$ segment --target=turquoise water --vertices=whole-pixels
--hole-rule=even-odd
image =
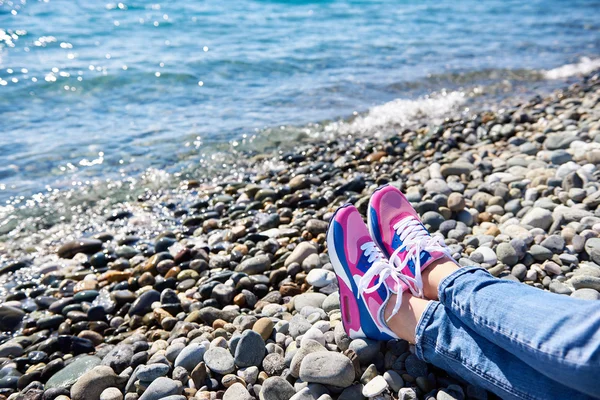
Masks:
[[[132,178],[151,167],[171,172],[200,169],[218,157],[215,149],[241,148],[282,127],[296,126],[308,132],[318,130],[312,123],[348,118],[356,112],[365,116],[353,130],[381,129],[387,124],[405,123],[424,106],[433,113],[462,103],[452,93],[482,85],[489,87],[509,79],[539,85],[600,66],[600,2],[596,1],[338,1],[213,1],[126,2],[0,0],[0,201],[7,202],[41,192],[71,187],[95,180]],[[447,100],[436,104],[418,100],[433,92]],[[334,132],[340,125],[333,124],[329,130]]]

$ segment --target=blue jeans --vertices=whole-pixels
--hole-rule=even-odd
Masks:
[[[430,301],[416,329],[416,351],[419,358],[492,392],[504,399],[579,399],[600,398],[600,301],[587,301],[547,292],[519,283],[495,278],[483,269],[470,267],[459,269],[444,279],[439,285],[439,302]]]

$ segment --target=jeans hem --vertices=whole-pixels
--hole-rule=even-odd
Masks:
[[[417,324],[415,332],[415,349],[417,357],[425,362],[423,346],[425,341],[424,339],[424,335],[426,327],[428,326],[433,315],[440,303],[436,301],[430,300],[427,305]]]
[[[446,288],[452,284],[456,279],[465,274],[473,272],[473,271],[482,270],[486,271],[485,269],[478,267],[468,266],[470,267],[462,267],[453,272],[444,278],[440,283],[438,287],[438,296],[440,303],[445,304],[445,292]]]

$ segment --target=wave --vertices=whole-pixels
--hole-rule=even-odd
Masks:
[[[562,79],[570,77],[577,75],[583,75],[588,74],[592,72],[597,69],[600,69],[600,58],[592,59],[588,57],[582,57],[578,63],[568,64],[552,69],[543,71],[544,77],[547,79]]]
[[[430,122],[437,122],[466,102],[466,95],[461,90],[434,94],[416,99],[407,99],[401,98],[370,108],[365,114],[359,115],[348,121],[330,123],[325,128],[325,132],[340,134],[374,134],[383,129],[387,130],[412,125],[426,119]]]

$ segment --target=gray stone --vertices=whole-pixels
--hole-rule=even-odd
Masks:
[[[540,243],[541,245],[542,246],[552,251],[557,254],[562,252],[565,246],[565,241],[563,237],[559,235],[551,235],[544,240]]]
[[[334,329],[334,340],[338,348],[342,351],[343,351],[347,350],[352,340],[349,338],[344,329],[342,324],[341,323],[336,325]]]
[[[506,265],[513,266],[518,262],[519,258],[513,246],[509,243],[500,243],[496,249],[496,253],[499,261]]]
[[[474,261],[478,263],[485,263],[491,265],[496,265],[497,261],[497,256],[495,252],[489,247],[485,246],[479,246],[469,257]],[[478,254],[481,255],[479,258]]]
[[[265,343],[260,334],[251,330],[246,330],[242,335],[236,347],[235,354],[235,365],[241,367],[260,366],[265,355]]]
[[[588,288],[582,288],[574,291],[571,295],[571,297],[577,298],[585,300],[600,300],[600,292],[594,289]]]
[[[320,308],[322,307],[323,303],[327,296],[321,293],[306,293],[298,295],[294,298],[294,306],[297,311],[301,311],[304,306],[310,306]]]
[[[168,396],[181,394],[183,388],[181,382],[164,377],[158,378],[149,385],[139,399],[140,400],[162,400]]]
[[[134,352],[132,345],[123,344],[119,344],[106,355],[103,359],[101,365],[109,366],[118,374],[124,370],[130,365]]]
[[[100,395],[99,400],[121,400],[123,399],[123,395],[119,389],[114,387],[112,387],[105,389]]]
[[[535,228],[540,228],[546,231],[552,224],[553,220],[552,212],[548,210],[541,208],[537,207],[532,209],[522,218],[521,223]]]
[[[440,171],[443,177],[446,178],[452,175],[468,175],[476,168],[472,164],[466,161],[460,160],[450,164],[446,164],[442,165]]]
[[[542,246],[538,245],[532,245],[529,251],[530,253],[536,261],[545,261],[551,258],[553,254],[550,250]]]
[[[85,374],[81,375],[71,388],[70,393],[71,400],[77,400],[98,399],[104,390],[111,387],[122,387],[128,379],[117,375],[109,366],[99,365],[86,372]]]
[[[291,360],[290,365],[290,373],[295,377],[300,377],[300,370],[302,363],[303,359],[309,354],[317,352],[326,352],[328,351],[322,344],[311,339],[307,339],[303,344],[301,348],[296,351]]]
[[[232,301],[235,295],[235,288],[227,284],[220,283],[216,285],[213,289],[211,294],[211,298],[216,300],[223,307],[227,305],[231,304]]]
[[[525,265],[521,264],[517,264],[512,268],[511,273],[514,276],[519,280],[522,281],[525,279],[527,272],[527,268]]]
[[[270,376],[280,375],[285,367],[285,361],[283,356],[277,353],[271,353],[264,358],[262,363],[263,369],[266,373]]]
[[[1,345],[0,346],[0,357],[11,357],[13,358],[21,356],[23,353],[23,348],[19,343],[13,342],[8,342]]]
[[[25,312],[18,308],[10,306],[4,305],[0,305],[0,331],[10,331],[14,330],[25,316]]]
[[[407,388],[402,387],[399,391],[398,396],[398,400],[416,400],[418,399],[416,391],[412,388],[409,387]]]
[[[414,354],[410,354],[405,361],[405,367],[407,371],[411,376],[416,377],[423,376],[427,376],[428,371],[427,364],[419,359]]]
[[[315,352],[307,355],[302,361],[300,371],[300,378],[304,381],[336,386],[345,388],[349,386],[353,383],[355,375],[354,368],[350,359],[342,354],[334,352]]]
[[[362,392],[363,396],[368,397],[373,397],[378,395],[384,392],[388,387],[388,382],[384,378],[384,377],[379,375],[374,378],[367,383],[364,387]]]
[[[404,386],[404,381],[402,377],[396,372],[392,370],[389,370],[384,373],[383,377],[387,382],[392,391],[396,393]]]
[[[270,258],[266,255],[259,255],[246,260],[245,260],[240,264],[236,267],[236,271],[242,272],[251,275],[261,274],[266,271],[270,270],[271,266],[271,262]]]
[[[305,229],[314,237],[318,236],[321,233],[325,233],[328,227],[328,222],[322,220],[314,219],[310,219],[306,224],[306,225]]]
[[[95,356],[83,355],[85,356],[80,356],[75,359],[68,365],[53,375],[47,382],[45,386],[46,390],[53,388],[67,388],[73,385],[81,376],[89,371],[93,368],[101,364],[102,360]]]
[[[587,240],[586,240],[584,248],[586,252],[589,256],[591,260],[598,264],[600,264],[600,238],[591,238]]]
[[[373,361],[379,352],[380,348],[380,342],[373,340],[364,338],[366,339],[355,339],[350,343],[349,348],[356,353],[361,364],[367,364]]]
[[[579,275],[580,276],[575,276],[570,279],[570,283],[572,284],[575,289],[582,289],[584,288],[593,289],[600,292],[600,278],[591,276]]]
[[[566,295],[570,295],[572,293],[572,289],[570,288],[566,285],[562,283],[557,281],[552,281],[549,286],[549,290],[554,293]]]
[[[223,400],[252,400],[254,399],[250,394],[243,384],[236,382],[228,388],[225,392],[223,396]]]
[[[263,382],[259,397],[260,400],[289,400],[296,392],[292,385],[288,381],[281,377],[269,377]]]
[[[84,238],[69,242],[64,244],[59,248],[57,253],[60,258],[72,258],[79,253],[92,254],[101,250],[102,248],[102,241],[95,239],[91,239]]]
[[[317,250],[315,246],[308,242],[300,242],[294,249],[290,255],[285,259],[284,266],[286,267],[295,262],[302,265],[302,261],[306,258],[311,254],[317,254]]]
[[[310,271],[306,277],[306,282],[312,286],[319,288],[324,287],[336,281],[336,277],[334,273],[330,271],[323,269],[317,268]]]
[[[364,396],[362,395],[363,385],[359,383],[350,386],[344,389],[338,398],[338,400],[360,400],[364,399]]]
[[[308,331],[312,326],[306,319],[306,318],[299,314],[295,314],[290,320],[289,323],[289,332],[294,340],[297,336],[302,335]]]
[[[340,292],[336,291],[335,292],[329,295],[324,301],[322,305],[322,309],[327,313],[328,313],[334,310],[339,310],[340,308],[340,298],[339,293]]]
[[[593,216],[593,214],[589,211],[577,208],[568,207],[560,205],[555,208],[553,212],[553,216],[554,220],[559,220],[557,219],[563,218],[566,223],[575,222],[579,222],[584,218]]]
[[[140,366],[136,373],[137,378],[143,381],[150,382],[162,376],[166,376],[171,368],[168,365],[160,363],[154,363],[156,364],[142,365]]]
[[[436,231],[438,230],[440,226],[445,220],[443,216],[437,212],[433,211],[428,211],[422,215],[422,220],[423,224],[428,225],[430,226],[432,231]]]
[[[151,307],[152,303],[160,301],[160,292],[152,289],[145,292],[138,297],[134,302],[129,310],[128,314],[131,316],[136,315],[144,315],[151,311]]]
[[[174,367],[180,366],[184,368],[189,372],[193,371],[194,368],[202,361],[205,354],[208,346],[204,343],[191,343],[182,350],[176,358],[174,363]]]
[[[544,147],[548,150],[567,149],[572,142],[577,140],[577,136],[573,134],[565,132],[553,134],[547,136],[546,140],[544,142]]]
[[[212,371],[218,374],[223,375],[233,372],[235,370],[234,359],[229,351],[221,347],[213,347],[208,350],[204,355],[204,361],[207,367]]]

